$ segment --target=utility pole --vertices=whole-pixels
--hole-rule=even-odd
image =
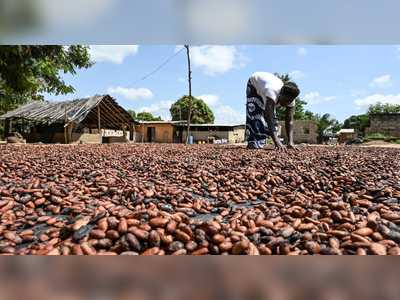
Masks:
[[[189,99],[188,114],[187,127],[187,131],[186,144],[190,143],[189,142],[190,130],[190,126],[192,110],[192,100],[191,81],[191,71],[190,56],[189,45],[185,45],[187,55],[188,67],[188,74],[189,92]]]

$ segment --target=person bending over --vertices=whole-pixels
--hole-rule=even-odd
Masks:
[[[301,92],[295,83],[291,82],[284,83],[280,78],[271,73],[265,72],[256,72],[251,75],[248,81],[246,94],[247,98],[246,111],[246,131],[247,147],[250,149],[259,149],[265,146],[267,137],[271,136],[277,150],[281,151],[285,151],[286,149],[277,136],[277,128],[276,107],[286,107],[285,127],[288,139],[288,143],[287,148],[292,149],[296,148],[293,141],[293,124],[295,105],[295,100]]]

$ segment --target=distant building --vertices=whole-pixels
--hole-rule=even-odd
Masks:
[[[175,125],[178,122],[170,121],[139,121],[139,123],[135,126],[136,136],[135,142],[152,143],[179,143],[181,139],[176,136],[177,132]]]
[[[100,143],[125,142],[129,140],[134,140],[134,124],[136,123],[129,113],[124,109],[109,95],[103,95],[70,101],[56,102],[43,102],[37,101],[31,102],[5,114],[0,116],[0,120],[4,120],[5,130],[5,137],[11,136],[14,132],[18,132],[25,138],[28,143],[36,142],[51,143]]]
[[[195,143],[203,142],[208,143],[226,143],[230,144],[239,143],[243,143],[245,140],[245,124],[192,124],[190,127],[190,132],[193,137],[194,144]],[[176,125],[178,133],[178,137],[183,141],[187,140],[186,139],[187,133],[187,125],[181,123]]]
[[[294,143],[298,144],[303,143],[312,144],[316,144],[318,141],[318,135],[317,126],[315,122],[310,120],[295,120],[293,126],[293,135]],[[284,121],[279,121],[278,132],[279,136],[281,136],[285,141],[287,138],[285,123]]]
[[[387,136],[392,137],[400,138],[400,113],[384,113],[382,114],[374,114],[370,115],[370,125],[365,131],[366,134],[383,134]]]
[[[355,129],[342,129],[338,131],[336,135],[337,135],[338,144],[339,143],[346,143],[347,141],[351,141],[357,138],[357,134],[355,131]]]
[[[177,143],[182,143],[186,142],[187,132],[187,126],[185,121],[142,121],[136,126],[136,142]],[[233,124],[191,124],[190,128],[190,132],[193,137],[193,143],[244,143],[245,125],[243,124],[237,125]]]

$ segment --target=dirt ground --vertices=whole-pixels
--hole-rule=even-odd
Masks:
[[[400,144],[389,143],[389,142],[379,140],[377,141],[373,141],[362,144],[361,147],[375,147],[392,148],[396,148],[400,149]]]

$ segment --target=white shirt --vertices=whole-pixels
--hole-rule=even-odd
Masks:
[[[256,89],[258,95],[262,97],[265,103],[267,103],[267,98],[271,99],[279,106],[277,103],[279,94],[284,84],[282,80],[278,77],[271,73],[265,72],[254,72],[250,77],[250,81]],[[287,106],[294,107],[296,101],[294,101]]]

